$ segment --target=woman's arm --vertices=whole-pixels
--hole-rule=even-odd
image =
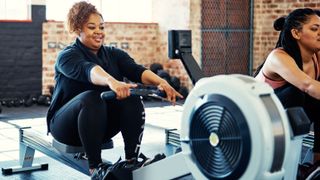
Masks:
[[[293,58],[283,51],[281,50],[274,50],[268,57],[265,65],[264,72],[266,75],[270,74],[274,74],[279,76],[285,80],[286,81],[300,89],[301,91],[305,92],[311,96],[315,98],[320,100],[320,83],[309,76],[306,73],[299,69]]]
[[[136,84],[129,84],[119,81],[115,79],[101,68],[100,66],[96,65],[91,69],[90,74],[90,78],[92,83],[96,85],[107,86],[117,94],[117,99],[122,99],[127,97],[130,96],[130,88],[133,88],[137,86]],[[157,86],[160,90],[164,90],[166,92],[167,98],[171,102],[175,103],[176,99],[176,96],[183,98],[183,96],[177,92],[171,87],[167,81],[161,78],[149,70],[145,70],[142,74],[141,79],[142,83],[145,84],[149,84]]]
[[[100,66],[97,65],[93,67],[90,72],[90,78],[92,83],[96,85],[105,86],[109,86],[111,82],[115,80],[113,77],[103,70]]]
[[[103,70],[100,66],[97,65],[93,67],[90,72],[90,78],[92,83],[96,85],[105,86],[109,86],[111,90],[115,92],[117,96],[117,99],[123,99],[129,96],[130,96],[130,88],[133,88],[137,86],[136,84],[129,84],[119,81],[114,78],[109,74]]]
[[[167,81],[161,78],[157,75],[156,74],[149,70],[145,70],[142,74],[141,79],[142,83],[145,84],[149,84],[157,86],[160,90],[164,90],[167,96],[167,99],[172,102],[174,103],[176,102],[176,98],[177,96],[181,98],[183,98],[183,96],[179,93],[172,87],[171,87]]]

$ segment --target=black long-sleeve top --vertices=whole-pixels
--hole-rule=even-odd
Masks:
[[[114,47],[102,46],[96,55],[90,51],[87,47],[82,44],[78,38],[74,43],[67,47],[59,53],[55,65],[55,80],[56,82],[52,99],[47,115],[47,120],[48,132],[50,132],[50,122],[55,113],[65,104],[75,96],[85,91],[90,90],[105,91],[111,89],[107,87],[95,85],[91,82],[90,76],[90,72],[93,67],[97,65],[101,66],[106,72],[119,81],[123,81],[124,77],[133,82],[141,82],[142,73],[146,70],[143,66],[136,64],[132,58],[125,52]]]

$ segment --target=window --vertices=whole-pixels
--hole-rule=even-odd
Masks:
[[[102,14],[106,22],[152,22],[152,0],[86,0],[96,6],[97,10]],[[81,0],[46,0],[47,21],[48,20],[65,21],[68,11],[72,5],[77,2]]]
[[[0,0],[0,20],[31,20],[31,11],[30,0]]]

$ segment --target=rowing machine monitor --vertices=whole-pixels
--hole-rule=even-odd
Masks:
[[[174,59],[181,59],[182,62],[188,74],[191,79],[193,84],[194,84],[200,79],[204,77],[204,75],[202,71],[196,61],[192,55],[192,41],[191,30],[170,30],[168,33],[168,54],[169,58]]]

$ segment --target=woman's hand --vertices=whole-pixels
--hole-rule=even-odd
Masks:
[[[167,81],[163,80],[158,86],[159,89],[165,91],[167,100],[173,103],[173,105],[175,105],[176,99],[177,97],[182,98],[184,97],[179,93],[172,87],[171,87]]]
[[[119,81],[115,79],[112,79],[109,84],[110,89],[116,93],[116,98],[120,100],[120,99],[124,99],[128,97],[129,95],[130,97],[130,88],[134,88],[138,86],[135,84],[128,84],[124,82]]]
[[[143,84],[146,84],[153,85],[157,86],[159,90],[165,91],[165,92],[167,96],[167,100],[173,103],[174,106],[176,101],[176,97],[184,98],[183,97],[180,93],[179,93],[172,87],[170,85],[167,81],[163,79],[151,71],[149,70],[145,70],[142,75],[141,79]]]

